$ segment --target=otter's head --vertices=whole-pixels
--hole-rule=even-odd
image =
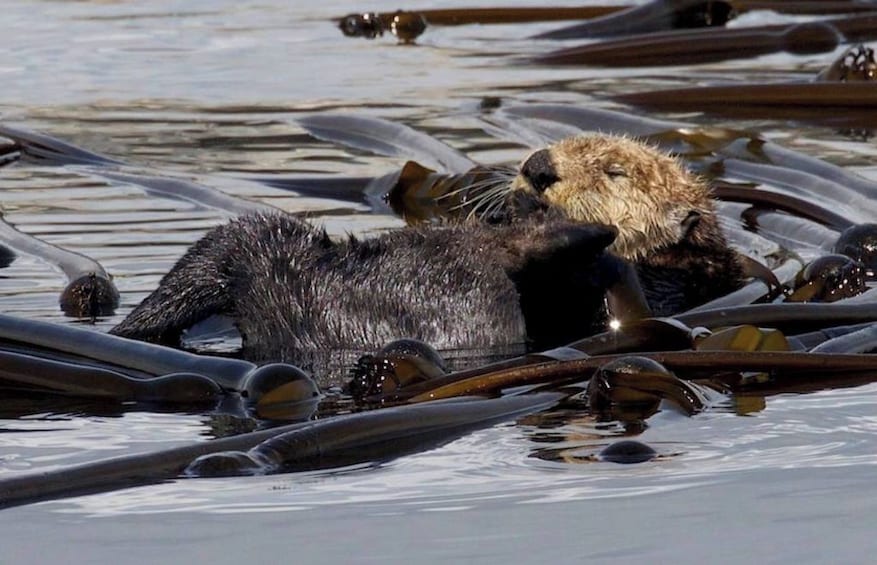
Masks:
[[[714,213],[707,187],[671,157],[651,147],[627,138],[598,135],[568,138],[533,153],[524,160],[510,190],[538,195],[551,206],[562,209],[568,217],[578,221],[616,226],[619,235],[611,249],[625,258],[637,260],[656,250],[685,240],[704,216],[712,217]]]

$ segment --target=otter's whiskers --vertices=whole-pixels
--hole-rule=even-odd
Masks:
[[[510,190],[510,185],[517,173],[516,169],[510,166],[502,165],[494,166],[479,166],[477,170],[465,173],[461,178],[470,177],[476,179],[471,182],[463,183],[459,187],[449,191],[436,199],[441,200],[451,198],[459,201],[449,209],[456,212],[467,210],[466,218],[484,218],[490,216],[503,208],[504,199]]]

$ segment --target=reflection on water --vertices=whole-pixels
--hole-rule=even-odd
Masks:
[[[411,456],[376,467],[362,466],[325,472],[238,479],[213,479],[193,480],[52,504],[65,512],[80,511],[95,515],[111,515],[120,513],[191,512],[194,507],[178,504],[179,498],[201,501],[194,508],[207,512],[254,511],[261,509],[314,509],[345,505],[369,505],[372,512],[395,511],[403,514],[426,509],[450,511],[478,508],[488,501],[514,505],[649,495],[710,484],[733,484],[747,473],[789,469],[846,467],[850,473],[877,464],[871,437],[877,430],[877,418],[861,418],[860,413],[872,411],[877,386],[870,385],[854,390],[775,398],[766,412],[746,419],[722,411],[706,413],[691,420],[675,413],[661,413],[641,438],[664,456],[648,464],[629,466],[600,462],[577,465],[531,457],[533,437],[543,433],[526,424],[506,425],[469,435],[437,450]],[[563,433],[570,445],[601,447],[609,443],[607,432],[588,424],[566,426]],[[800,421],[802,414],[812,410],[826,416],[822,422]]]
[[[735,557],[754,556],[752,547],[801,535],[803,522],[828,529],[823,543],[840,561],[865,554],[874,537],[859,529],[875,511],[872,467],[877,463],[877,386],[768,398],[766,409],[744,418],[721,408],[690,418],[666,410],[649,419],[640,438],[662,456],[642,465],[624,466],[604,462],[572,463],[597,452],[625,432],[620,427],[566,419],[527,420],[475,433],[435,450],[386,463],[324,472],[240,479],[188,480],[4,511],[0,519],[8,535],[35,542],[50,525],[54,534],[42,557],[60,559],[73,540],[81,561],[112,561],[136,561],[132,548],[150,547],[167,559],[194,557],[186,542],[202,539],[201,552],[221,562],[244,557],[243,541],[229,532],[245,532],[248,545],[297,551],[304,560],[350,557],[402,560],[416,552],[429,559],[524,560],[537,548],[544,559],[678,557],[708,556],[723,539],[739,544]],[[608,108],[607,96],[636,88],[682,86],[712,80],[810,77],[833,57],[776,55],[692,69],[554,69],[523,66],[496,53],[533,54],[545,47],[521,37],[552,28],[550,24],[430,29],[414,47],[344,39],[326,19],[350,12],[350,3],[196,2],[181,12],[176,2],[30,2],[3,6],[5,29],[0,52],[0,113],[3,119],[147,169],[161,170],[304,215],[338,233],[367,233],[400,226],[398,218],[368,213],[365,206],[295,194],[234,178],[270,174],[377,176],[396,169],[400,162],[316,142],[293,123],[304,113],[350,111],[397,120],[428,132],[486,164],[519,160],[524,148],[484,134],[475,118],[482,98],[498,96],[505,102],[565,102]],[[186,202],[146,195],[141,188],[72,167],[60,169],[28,165],[0,168],[3,217],[23,231],[99,260],[114,277],[122,296],[118,315],[98,322],[99,329],[110,328],[140,301],[190,244],[227,216]],[[223,426],[205,416],[44,405],[40,410],[5,396],[0,435],[0,476],[202,440]],[[759,131],[768,139],[858,170],[875,179],[873,143],[829,128],[764,118],[729,124]],[[2,313],[67,323],[56,304],[64,274],[38,260],[23,255],[0,273]],[[730,125],[716,117],[670,116],[696,123]],[[399,7],[380,0],[360,8],[379,11]],[[572,458],[534,456],[545,450],[567,450]],[[711,535],[727,511],[735,522]],[[778,555],[797,558],[795,543]]]

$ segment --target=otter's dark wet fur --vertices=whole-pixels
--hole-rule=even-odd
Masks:
[[[724,237],[717,239],[718,228],[705,228],[705,223],[700,223],[686,239],[655,252],[652,256],[642,259],[634,264],[647,300],[655,315],[673,315],[705,303],[739,289],[743,285],[744,275],[739,255],[725,243]]]
[[[255,361],[285,361],[307,366],[318,352],[337,349],[372,351],[399,337],[419,338],[440,350],[493,348],[512,345],[544,347],[570,341],[590,332],[603,304],[604,290],[616,281],[620,260],[603,251],[615,238],[614,228],[541,218],[496,227],[477,222],[399,229],[372,239],[333,242],[324,231],[285,214],[260,214],[239,218],[210,231],[187,251],[156,289],[111,333],[141,340],[177,345],[182,331],[216,313],[233,316],[243,337],[242,356]]]

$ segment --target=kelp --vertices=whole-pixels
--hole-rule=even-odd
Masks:
[[[0,253],[6,260],[7,265],[15,257],[15,253],[31,255],[59,268],[65,275],[68,281],[58,301],[62,311],[68,316],[80,318],[94,318],[112,315],[119,304],[119,293],[110,276],[99,262],[85,255],[67,250],[20,231],[12,225],[0,213],[0,240],[6,253]]]
[[[715,198],[728,202],[735,202],[751,204],[761,210],[774,210],[788,213],[800,218],[809,220],[838,231],[842,231],[855,225],[848,217],[829,209],[827,203],[820,204],[810,199],[795,195],[789,191],[775,190],[765,187],[744,186],[719,180],[710,183],[710,187]],[[778,177],[772,176],[763,180],[776,186]],[[807,196],[813,196],[808,191]]]
[[[787,302],[833,302],[857,296],[867,291],[865,267],[859,262],[847,256],[838,254],[829,254],[818,258],[807,264],[796,276],[792,290],[786,298]]]
[[[788,288],[803,266],[801,261],[790,256],[772,271],[779,284],[779,289],[770,285],[763,279],[757,279],[752,281],[735,291],[689,310],[688,312],[695,312],[707,310],[713,310],[750,304],[776,298],[783,289]]]
[[[88,463],[0,479],[0,507],[8,507],[48,500],[159,483],[185,476],[269,473],[283,471],[328,468],[359,463],[375,463],[443,444],[474,430],[548,408],[564,397],[565,393],[546,392],[528,395],[510,396],[494,399],[460,399],[450,402],[434,402],[339,416],[320,421],[300,423],[154,452],[124,456]]]
[[[21,151],[20,146],[13,140],[6,137],[0,137],[0,167],[16,161],[21,157]]]
[[[622,10],[625,7],[609,6],[588,6],[584,7],[560,7],[552,8],[544,7],[431,9],[418,11],[398,10],[394,12],[378,13],[371,12],[353,13],[333,20],[345,36],[372,39],[390,33],[397,37],[403,44],[412,42],[430,26],[450,26],[474,24],[504,24],[596,18]]]
[[[721,351],[703,349],[639,353],[635,359],[624,353],[583,356],[577,359],[534,362],[532,357],[521,366],[490,367],[448,375],[388,392],[395,401],[405,401],[406,405],[306,422],[145,454],[131,455],[0,480],[0,506],[6,507],[46,500],[157,483],[181,477],[246,475],[329,468],[360,463],[374,463],[442,444],[469,431],[546,409],[570,394],[565,392],[541,392],[478,400],[466,398],[473,394],[494,395],[506,389],[549,383],[552,388],[587,379],[591,411],[604,417],[636,417],[653,412],[661,399],[673,401],[682,411],[693,415],[709,404],[696,382],[707,382],[738,394],[757,394],[775,390],[812,389],[830,386],[848,386],[877,379],[877,357],[866,355],[772,351],[786,342],[773,339],[778,334],[743,328],[746,334],[734,333]],[[836,351],[839,340],[874,343],[874,324],[828,343]],[[675,321],[667,325],[692,339],[709,342]],[[610,450],[604,460],[614,460]],[[545,356],[564,354],[546,351]],[[672,372],[650,363],[660,363]]]
[[[614,100],[627,104],[665,111],[701,111],[714,113],[720,110],[723,115],[747,116],[746,107],[753,106],[764,109],[780,109],[789,108],[810,109],[814,114],[828,109],[861,115],[872,115],[877,98],[877,84],[864,82],[849,83],[798,82],[794,83],[709,85],[692,88],[682,88],[624,94],[613,96]],[[734,108],[726,107],[733,102]]]
[[[792,24],[758,26],[727,29],[680,30],[629,36],[558,50],[532,58],[531,62],[544,65],[585,65],[599,67],[636,67],[678,65],[693,65],[759,56],[779,52],[786,52],[796,55],[810,55],[829,52],[841,44],[874,40],[877,35],[877,16],[874,12],[859,15]]]
[[[877,193],[877,184],[833,165],[784,148],[747,132],[725,128],[692,128],[686,124],[643,118],[615,111],[535,104],[504,109],[499,112],[512,118],[503,128],[489,127],[492,134],[515,137],[524,128],[557,123],[563,126],[547,142],[585,131],[597,131],[642,137],[686,158],[704,175],[711,177],[715,193],[719,198],[789,212],[841,231],[864,219],[867,211],[877,212],[872,196]],[[395,213],[414,222],[445,216],[464,216],[472,213],[479,196],[506,183],[515,173],[514,167],[507,165],[487,165],[476,163],[455,149],[409,127],[375,118],[363,118],[337,114],[304,119],[301,124],[317,137],[383,155],[408,159],[401,169],[371,180],[353,179],[356,186],[365,186],[368,201],[385,201]],[[758,184],[748,187],[725,180],[724,175]],[[838,213],[837,195],[850,204]],[[339,184],[340,180],[330,179],[326,183]],[[326,195],[336,194],[330,187]],[[432,153],[433,161],[425,161]],[[319,188],[310,194],[319,195]]]
[[[639,6],[635,6],[572,26],[539,34],[533,39],[567,39],[601,37],[636,34],[646,34],[666,30],[721,27],[736,15],[731,3],[723,1],[687,0],[654,0]]]
[[[877,378],[877,357],[869,355],[834,353],[783,352],[697,351],[667,351],[663,352],[639,352],[638,355],[660,363],[676,373],[693,372],[698,379],[710,378],[724,384],[732,392],[755,392],[761,387],[771,391],[780,389],[795,390],[801,384],[826,388],[832,386],[832,378],[836,375],[845,379],[848,373],[855,373],[857,384],[872,382]],[[513,387],[550,383],[554,385],[565,384],[589,379],[593,372],[608,362],[624,358],[628,353],[600,355],[577,360],[557,361],[525,365],[462,378],[451,374],[423,392],[408,391],[410,403],[475,394],[489,394]],[[769,376],[759,380],[732,371],[745,371],[770,372]]]
[[[111,399],[119,402],[130,401],[160,402],[165,397],[169,403],[216,400],[221,390],[238,393],[255,405],[267,399],[274,403],[298,399],[301,389],[282,388],[291,383],[309,383],[304,392],[307,397],[317,397],[316,385],[297,367],[279,362],[258,366],[243,360],[200,355],[78,327],[0,315],[0,380],[5,387],[30,388],[83,398]]]
[[[871,350],[877,304],[839,305],[766,304],[741,307],[714,306],[668,319],[646,319],[563,347],[467,371],[394,381],[392,386],[369,391],[386,404],[405,403],[398,407],[347,415],[140,456],[133,456],[0,481],[0,504],[10,505],[163,481],[178,477],[282,472],[378,461],[427,447],[497,421],[542,410],[569,395],[558,388],[587,381],[594,384],[595,409],[622,415],[631,404],[652,407],[667,398],[692,415],[707,406],[696,388],[704,380],[735,394],[755,395],[787,390],[805,390],[870,382],[877,376],[877,357],[847,352]],[[257,368],[247,362],[195,355],[78,328],[0,317],[0,340],[6,373],[0,376],[6,386],[130,402],[214,402],[232,393],[273,404],[288,400],[305,380],[295,367],[277,364]],[[679,124],[667,132],[665,123],[610,116],[617,124],[632,123],[661,142],[688,149],[693,159],[719,156],[772,167],[775,160],[801,165],[815,178],[840,183],[835,168],[810,167],[810,162],[752,136],[730,130],[690,130]],[[444,145],[438,165],[448,173],[411,165],[413,173],[397,175],[394,186],[407,183],[433,198],[432,188],[446,183],[448,193],[465,204],[465,187],[509,172],[480,168],[467,157]],[[367,120],[353,135],[370,147],[400,155],[412,148],[427,152],[441,144],[412,130]],[[844,221],[826,207],[793,201],[784,209],[776,191],[753,197],[753,205],[795,212],[796,205],[817,221],[839,228]],[[673,374],[647,370],[630,375],[612,368],[611,363],[627,363],[631,352],[665,365]],[[474,394],[496,396],[500,398],[438,402],[428,400]],[[345,120],[333,118],[315,129],[343,131]],[[534,395],[508,394],[516,387],[549,389]],[[383,138],[403,131],[405,142],[385,144]],[[803,351],[821,342],[831,353]],[[803,339],[777,332],[812,332]],[[831,332],[830,327],[870,324]],[[597,394],[606,388],[616,391],[613,396]],[[595,381],[592,374],[603,369],[603,375]]]
[[[215,188],[171,176],[160,176],[153,173],[145,173],[126,163],[91,152],[50,136],[22,128],[0,125],[0,134],[15,140],[20,145],[23,158],[43,165],[54,166],[80,165],[81,171],[100,177],[141,187],[149,194],[162,197],[190,202],[201,207],[217,209],[227,213],[237,215],[261,211],[278,211],[269,205],[226,194]]]
[[[372,39],[390,33],[404,43],[412,42],[430,26],[444,26],[528,23],[573,20],[588,20],[582,23],[535,35],[534,39],[568,39],[611,36],[672,30],[722,26],[741,13],[757,10],[768,10],[790,14],[828,15],[872,11],[873,7],[861,3],[848,1],[821,1],[669,0],[654,0],[646,4],[630,6],[534,7],[510,7],[431,9],[415,11],[401,9],[393,12],[370,12],[352,13],[333,20],[345,36]]]
[[[861,263],[865,267],[867,276],[874,277],[877,270],[877,224],[873,223],[853,225],[842,232],[836,241],[833,250],[837,253],[845,255]]]
[[[747,28],[674,31],[631,36],[562,49],[533,57],[530,61],[535,64],[560,66],[583,65],[594,67],[637,67],[693,65],[748,58],[779,52],[786,52],[797,55],[809,55],[833,51],[844,39],[835,27],[824,22],[796,24],[792,26],[767,26]]]
[[[622,328],[580,340],[563,348],[513,359],[476,369],[458,372],[410,386],[391,395],[392,401],[420,401],[466,394],[485,394],[516,386],[550,383],[557,385],[588,379],[591,372],[606,362],[634,352],[660,362],[672,370],[683,369],[705,372],[744,371],[784,371],[781,382],[796,384],[796,372],[823,372],[826,376],[835,372],[866,371],[877,369],[877,356],[815,356],[810,359],[804,350],[777,356],[773,352],[758,351],[749,356],[722,356],[726,352],[686,351],[696,346],[698,340],[706,336],[704,328],[721,328],[730,326],[763,327],[799,332],[855,324],[877,322],[877,305],[765,304],[693,312],[668,319],[648,319],[628,325]],[[754,390],[753,384],[737,376],[723,382],[733,390],[735,386],[743,386],[748,392]],[[839,362],[835,367],[830,366],[833,359]],[[776,387],[778,381],[772,380],[769,385]]]
[[[859,127],[873,125],[877,117],[875,110],[877,98],[877,64],[873,49],[860,45],[847,50],[814,78],[812,82],[784,82],[773,84],[738,83],[723,85],[708,85],[623,94],[613,97],[617,101],[636,106],[669,111],[680,110],[687,112],[698,111],[735,117],[767,117],[774,119],[787,117],[838,124],[847,123]]]
[[[672,30],[723,26],[737,15],[748,11],[765,9],[792,14],[842,14],[870,10],[867,6],[847,1],[831,1],[823,2],[793,1],[789,2],[729,0],[654,0],[646,4],[629,6],[535,7],[430,9],[417,11],[401,10],[380,13],[372,12],[352,13],[333,20],[345,36],[372,39],[391,33],[403,43],[411,43],[430,26],[442,26],[526,23],[572,20],[588,20],[582,23],[535,35],[533,39],[564,39],[606,37],[631,34],[643,34]]]
[[[877,379],[877,356],[793,351],[780,333],[746,326],[708,336],[699,326],[723,327],[742,317],[778,326],[789,320],[795,329],[870,318],[870,326],[851,330],[845,337],[827,334],[824,347],[833,351],[861,350],[873,342],[877,307],[793,305],[754,306],[680,315],[677,319],[650,319],[624,326],[621,330],[583,340],[565,347],[462,372],[411,380],[379,392],[389,403],[406,403],[401,406],[339,416],[145,454],[127,456],[0,480],[0,507],[161,482],[184,476],[221,476],[319,469],[383,460],[441,444],[476,428],[546,409],[571,393],[562,391],[562,386],[587,380],[592,412],[607,418],[642,418],[655,411],[661,400],[670,400],[686,413],[694,415],[709,404],[699,388],[704,383],[737,394],[763,394],[768,391],[805,390],[859,384]],[[0,317],[0,337],[6,345],[2,361],[4,383],[53,388],[56,380],[69,382],[66,393],[125,400],[185,403],[214,401],[221,392],[215,375],[225,373],[224,385],[235,384],[250,364],[241,361],[209,358],[76,328]],[[213,376],[211,380],[199,373],[154,378],[128,375],[107,368],[116,363],[135,371],[179,369],[198,369]],[[495,396],[509,389],[547,384],[548,392],[500,396],[494,399],[434,401],[475,394]],[[638,349],[637,357],[662,364],[673,373],[635,361],[636,370],[628,370],[632,362],[627,349]],[[267,365],[256,371],[277,371],[278,365]],[[66,360],[48,358],[55,351]],[[29,352],[14,352],[15,345]],[[273,385],[263,399],[279,387]]]
[[[191,202],[199,206],[213,208],[235,215],[261,211],[277,211],[274,207],[226,194],[214,188],[180,179],[143,173],[119,161],[102,156],[49,136],[24,129],[0,124],[0,134],[14,140],[23,158],[43,165],[56,166],[77,165],[81,171],[115,181],[137,185],[153,195]],[[68,282],[59,299],[60,308],[67,316],[94,319],[114,314],[119,302],[119,294],[110,275],[97,261],[86,256],[63,249],[22,232],[0,218],[0,237],[5,253],[0,253],[0,264],[12,262],[15,252],[31,255],[59,268],[67,277]]]
[[[348,114],[315,114],[297,119],[297,123],[313,136],[319,139],[342,144],[351,147],[381,155],[401,157],[408,159],[416,159],[427,166],[445,172],[462,173],[470,169],[476,163],[454,148],[426,134],[399,123],[378,118]]]

